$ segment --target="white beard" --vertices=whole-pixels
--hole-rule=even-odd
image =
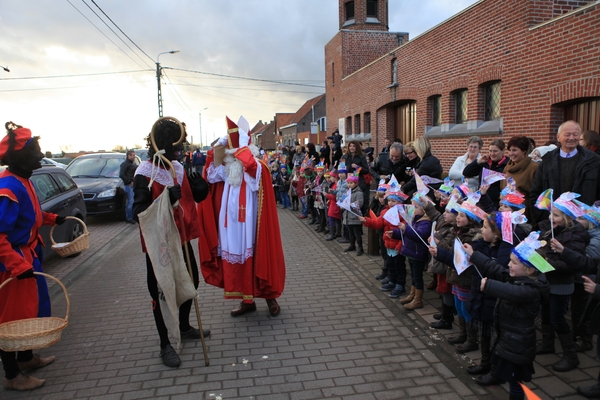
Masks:
[[[233,151],[226,150],[226,154],[224,159],[225,167],[225,173],[227,177],[227,182],[232,186],[237,187],[241,186],[242,181],[244,172],[244,168],[242,162],[233,157]]]

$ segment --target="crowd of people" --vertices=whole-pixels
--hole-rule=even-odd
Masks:
[[[458,353],[481,351],[481,362],[466,369],[480,385],[487,386],[508,382],[511,399],[525,398],[520,382],[532,381],[535,354],[556,353],[556,337],[562,348],[560,359],[551,366],[557,373],[577,369],[580,363],[577,352],[593,350],[592,334],[600,333],[600,327],[593,316],[600,315],[600,272],[600,208],[593,205],[600,197],[600,136],[594,131],[582,132],[577,122],[567,121],[560,126],[555,141],[536,147],[534,140],[522,135],[511,137],[506,145],[502,139],[493,139],[485,151],[481,137],[467,139],[467,152],[456,159],[445,180],[440,161],[434,156],[428,138],[422,137],[407,145],[386,140],[381,155],[370,163],[361,143],[352,141],[342,146],[340,159],[311,156],[301,145],[279,158],[271,160],[273,187],[279,193],[281,206],[299,212],[298,218],[309,218],[316,231],[327,235],[324,239],[347,243],[346,252],[355,251],[357,256],[363,255],[362,226],[378,232],[383,263],[382,271],[375,278],[381,281],[381,290],[410,310],[423,307],[423,290],[436,290],[440,299],[440,310],[431,326],[437,329],[453,329],[455,318],[460,332],[448,339]],[[600,373],[596,385],[577,387],[579,393],[589,398],[600,398]],[[536,343],[536,320],[541,316],[542,341]],[[350,208],[341,206],[345,195],[350,195]],[[425,288],[424,274],[432,275],[431,283]],[[461,268],[461,253],[467,258],[467,268]],[[325,142],[323,148],[335,149],[336,143]]]

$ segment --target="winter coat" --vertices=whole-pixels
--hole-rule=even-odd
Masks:
[[[582,195],[577,199],[591,206],[595,200],[600,199],[600,181],[599,177],[600,171],[600,158],[597,154],[578,145],[577,149],[579,157],[573,178],[573,186],[570,191]],[[559,169],[560,147],[545,154],[532,182],[531,187],[530,194],[532,201],[535,201],[542,192],[549,188],[553,188],[554,199],[558,198],[565,190],[561,190]],[[539,210],[533,210],[535,218],[538,222],[542,220],[546,214]]]
[[[470,179],[470,178],[478,176],[478,186],[481,186],[481,176],[484,168],[497,172],[503,173],[506,165],[509,161],[509,157],[504,157],[496,163],[490,160],[486,163],[480,165],[476,160],[465,166],[463,172],[463,176]],[[501,180],[490,185],[487,194],[497,210],[500,197],[500,190]]]
[[[339,183],[340,182],[335,182],[326,193],[327,205],[327,213],[328,217],[336,218],[342,220],[342,212],[341,208],[337,205],[335,191]]]
[[[443,214],[439,212],[433,204],[428,202],[424,207],[425,212],[432,223],[436,221],[436,230],[434,234],[435,238],[439,240],[438,247],[442,247],[448,250],[452,250],[455,236],[455,228],[453,224],[445,222]],[[428,272],[446,275],[448,266],[434,258],[432,258],[430,267]]]
[[[600,264],[600,258],[596,257],[585,256],[577,252],[565,247],[560,257],[563,261],[570,265],[575,265],[580,266],[580,273],[589,276],[594,276],[596,285],[594,293],[591,294],[592,300],[583,311],[584,313],[584,317],[591,314],[589,329],[589,333],[596,334],[600,334],[600,272],[599,268]]]
[[[449,171],[448,177],[454,181],[454,185],[457,186],[461,184],[464,178],[466,178],[463,172],[466,166],[470,164],[468,161],[468,152],[463,155],[458,157],[457,158],[451,167]],[[475,192],[479,187],[479,175],[468,177],[468,186],[471,192]],[[475,163],[482,156],[479,153],[477,157],[474,161]]]
[[[600,228],[596,228],[587,231],[590,236],[590,241],[586,248],[586,255],[593,257],[600,258]]]
[[[287,172],[285,173],[281,173],[280,171],[280,180],[281,178],[280,187],[280,191],[285,191],[285,192],[289,191],[290,185],[290,176]]]
[[[443,169],[439,160],[439,159],[432,155],[430,151],[427,151],[423,158],[417,166],[416,171],[420,177],[426,175],[433,178],[440,179],[442,178]],[[402,191],[407,194],[414,192],[416,189],[416,183],[413,175],[411,179],[402,186]],[[439,183],[431,186],[435,187],[439,187]]]
[[[303,152],[299,152],[301,153],[295,152],[292,158],[293,167],[294,166],[301,166],[304,159],[306,154]]]
[[[397,228],[384,218],[384,215],[389,211],[389,207],[387,205],[381,212],[381,213],[377,218],[373,218],[367,217],[364,223],[363,223],[366,227],[385,232],[387,231],[391,231]],[[403,244],[401,240],[390,238],[386,235],[383,235],[383,239],[384,243],[386,249],[393,249],[400,252]],[[404,221],[401,219],[402,223]]]
[[[296,189],[296,193],[299,199],[306,196],[304,189],[305,185],[306,185],[307,181],[304,175],[299,175],[301,176],[298,176],[297,180],[292,182],[292,185],[294,185]]]
[[[514,180],[518,191],[525,196],[526,215],[529,221],[533,220],[533,205],[537,199],[537,196],[530,192],[533,180],[539,165],[526,156],[522,160],[517,163],[509,161],[505,167],[504,172],[508,177],[512,177]],[[507,180],[502,180],[500,183],[500,190],[505,189]]]
[[[130,159],[126,159],[120,166],[120,172],[119,176],[122,180],[125,186],[130,185],[133,181],[135,172],[137,168],[137,166],[134,162],[129,160]]]
[[[474,252],[470,259],[473,264],[477,266],[483,275],[489,278],[484,289],[485,294],[498,299],[494,312],[494,325],[497,335],[497,343],[494,348],[495,354],[504,359],[519,365],[531,364],[535,360],[536,342],[536,329],[535,320],[539,313],[541,304],[549,295],[549,287],[543,274],[539,275],[537,280],[529,277],[510,277],[509,270],[479,252]]]
[[[345,160],[346,168],[348,175],[355,172],[355,168],[351,165],[354,164],[361,168],[359,175],[359,182],[358,186],[366,193],[368,193],[369,188],[365,180],[365,175],[369,174],[369,165],[367,160],[365,156],[361,156],[356,153],[353,157],[349,152],[341,159]]]
[[[446,278],[448,283],[465,288],[470,288],[472,280],[472,274],[477,272],[472,271],[472,268],[468,268],[459,275],[454,266],[454,239],[452,239],[450,250],[447,250],[443,247],[438,247],[438,253],[436,259],[449,266],[447,270]],[[475,236],[480,232],[480,228],[468,227],[459,228],[455,226],[455,238],[458,237],[463,244],[470,243],[474,240]]]
[[[351,192],[351,203],[357,203],[360,209],[363,205],[363,192],[357,185]],[[345,223],[348,225],[362,225],[361,221],[359,220],[357,216],[347,211],[345,212],[346,218]]]
[[[430,253],[428,247],[420,240],[422,239],[426,241],[430,235],[431,231],[431,222],[426,215],[419,216],[415,215],[414,218],[415,221],[411,224],[412,228],[407,225],[405,231],[403,232],[399,229],[393,229],[392,239],[403,240],[403,245],[401,254],[407,257],[421,261],[426,262],[428,261]]]
[[[547,241],[547,245],[537,250],[556,270],[546,273],[546,276],[552,290],[554,285],[564,285],[573,284],[575,276],[580,268],[578,265],[569,264],[560,258],[561,255],[551,250],[550,243],[551,238],[550,221],[542,221],[539,225],[541,231],[540,238]],[[554,238],[558,241],[565,247],[585,256],[585,249],[589,241],[589,234],[578,221],[574,221],[573,228],[557,227],[554,228]]]
[[[480,290],[481,282],[481,277],[475,270],[472,274],[471,289],[465,302],[465,306],[471,317],[479,321],[492,322],[494,314],[494,309],[496,302],[496,298],[489,295]],[[478,235],[472,244],[473,250],[478,252],[495,261],[504,268],[508,268],[508,265],[513,246],[505,241],[502,241],[493,245],[485,241]]]
[[[391,159],[387,158],[381,162],[377,161],[373,168],[371,170],[371,174],[375,180],[379,180],[381,175],[385,175],[389,176],[394,175],[398,182],[406,182],[410,177],[406,173],[406,168],[408,165],[408,158],[403,156],[401,160],[395,163]],[[389,179],[385,180],[389,182]]]

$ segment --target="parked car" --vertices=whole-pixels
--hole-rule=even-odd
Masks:
[[[145,161],[149,159],[148,154],[148,149],[133,149],[136,155],[141,161]]]
[[[106,215],[112,215],[117,216],[121,219],[125,220],[125,204],[126,200],[123,181],[119,178],[120,166],[126,157],[124,153],[98,153],[83,155],[78,157],[69,164],[66,170],[72,177],[82,191],[86,205],[87,213],[88,216]]]
[[[42,166],[50,165],[58,167],[64,169],[66,169],[67,165],[55,161],[55,160],[47,158],[44,157],[41,162],[42,164]]]
[[[67,172],[63,168],[52,166],[44,166],[44,167],[33,171],[31,179],[43,211],[58,214],[62,216],[73,216],[78,218],[85,222],[87,214],[82,191]],[[83,233],[84,229],[80,223],[74,220],[68,219],[64,224],[56,226],[53,233],[53,238],[56,243],[70,242]],[[51,226],[42,226],[39,230],[45,245],[44,252],[44,257],[48,257],[56,253],[51,248],[52,243],[50,239]]]

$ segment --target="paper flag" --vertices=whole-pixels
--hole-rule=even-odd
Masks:
[[[392,174],[392,176],[389,181],[388,184],[390,187],[390,191],[395,192],[399,191],[400,189],[400,185],[395,175]]]
[[[348,190],[336,204],[340,207],[347,210],[350,210],[351,196],[351,189],[348,189]]]
[[[550,188],[540,194],[535,204],[536,207],[541,210],[546,210],[551,211],[552,204],[553,202],[553,190],[554,189]]]
[[[415,212],[415,206],[411,205],[398,204],[397,206],[400,216],[404,219],[407,224],[411,225],[413,221]]]
[[[490,185],[501,180],[507,179],[506,178],[505,174],[498,172],[485,168],[484,167],[481,176],[481,184],[484,185]]]
[[[508,243],[513,244],[513,231],[512,216],[510,211],[505,212],[498,212],[496,215],[496,222],[502,233],[502,240]]]
[[[395,227],[399,225],[400,221],[400,217],[399,215],[397,206],[390,208],[385,212],[383,218]]]
[[[369,218],[373,219],[377,219],[377,217],[375,213],[374,214],[373,210],[370,209],[369,212]]]
[[[432,247],[436,247],[437,249],[437,245],[434,239],[434,235],[437,223],[435,220],[432,224],[431,234],[429,240],[429,245]]]
[[[429,193],[429,189],[418,174],[415,171],[414,176],[415,180],[417,189],[417,192],[422,195],[426,195]]]
[[[467,269],[470,265],[469,261],[469,257],[465,250],[463,249],[461,241],[457,238],[455,238],[454,247],[454,257],[453,255],[454,266],[456,270],[459,275]]]
[[[511,213],[511,219],[512,223],[516,225],[518,224],[522,224],[527,222],[527,217],[523,214],[525,213],[525,209],[520,209],[522,210],[515,211]]]
[[[350,204],[350,211],[351,211],[357,215],[362,217],[362,213],[360,205],[359,206],[358,201],[357,201]]]
[[[526,399],[529,400],[540,400],[542,399],[538,396],[530,389],[521,382],[519,382],[525,394]]]
[[[424,176],[421,176],[421,179],[425,185],[429,185],[433,184],[442,183],[445,181],[443,180],[437,179],[426,175],[422,175]]]

